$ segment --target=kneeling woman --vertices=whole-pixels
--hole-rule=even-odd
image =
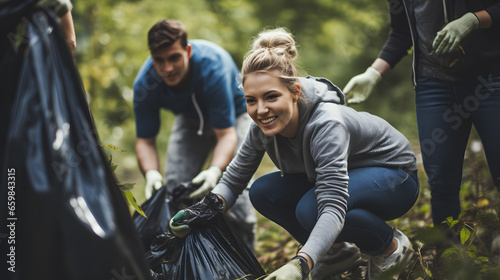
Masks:
[[[411,251],[411,243],[403,233],[387,225],[385,221],[397,218],[405,214],[414,204],[418,196],[419,188],[415,155],[407,139],[383,119],[367,113],[362,113],[345,106],[343,93],[328,80],[321,78],[299,78],[293,62],[297,54],[295,43],[291,35],[281,28],[260,33],[243,64],[241,75],[247,103],[247,111],[254,122],[245,141],[223,175],[221,180],[212,192],[222,198],[226,210],[232,206],[240,193],[244,190],[266,152],[280,171],[263,176],[254,182],[250,189],[250,198],[255,208],[263,215],[283,227],[303,245],[296,258],[273,273],[265,279],[303,279],[316,264],[320,264],[329,254],[329,249],[339,247],[342,242],[352,242],[370,257],[367,279],[408,258]],[[327,271],[329,265],[324,265],[320,268]]]

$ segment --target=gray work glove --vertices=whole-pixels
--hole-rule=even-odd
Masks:
[[[189,198],[194,199],[200,198],[205,196],[214,188],[221,177],[222,176],[222,172],[220,168],[216,166],[210,166],[208,169],[201,172],[192,180],[192,184],[197,185],[202,185],[198,189],[192,192],[189,196]]]
[[[458,47],[460,42],[472,31],[479,28],[479,20],[475,14],[469,12],[464,15],[460,18],[453,21],[447,24],[442,30],[438,32],[436,37],[434,40],[432,45],[435,50],[436,54],[444,54],[452,51]]]
[[[156,170],[151,170],[147,171],[145,175],[146,182],[145,191],[145,195],[146,199],[148,199],[152,196],[153,192],[153,188],[155,191],[161,188],[163,184],[163,176]]]
[[[356,76],[351,79],[345,87],[343,91],[346,96],[347,103],[359,103],[364,101],[369,96],[373,89],[376,84],[380,81],[382,77],[380,73],[376,69],[372,67],[368,67],[365,72]]]

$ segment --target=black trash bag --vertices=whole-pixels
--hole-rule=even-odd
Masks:
[[[0,190],[1,208],[0,217],[3,222],[8,221],[9,227],[2,226],[0,233],[15,236],[6,251],[3,237],[0,243],[2,258],[7,256],[9,262],[3,262],[1,279],[62,279],[66,280],[111,279],[149,279],[149,273],[137,233],[130,216],[129,211],[99,143],[80,79],[58,21],[52,12],[32,8],[25,14],[23,20],[27,27],[26,38],[23,42],[27,45],[21,63],[18,82],[14,92],[1,93],[14,95],[12,104],[7,109],[11,112],[6,141],[7,148],[3,157]]]
[[[26,39],[15,33],[15,28],[22,20],[27,11],[35,5],[38,0],[26,0],[22,1],[9,1],[0,3],[0,84],[1,88],[0,93],[0,121],[0,149],[1,160],[6,151],[6,138],[10,115],[10,111],[14,97],[14,93],[17,87],[19,75],[26,45]],[[25,44],[17,44],[15,42],[24,40]]]
[[[134,212],[133,216],[133,220],[143,245],[144,252],[148,252],[150,249],[150,245],[154,238],[168,229],[168,224],[173,215],[174,215],[179,211],[192,205],[199,200],[191,199],[187,196],[196,189],[190,182],[186,182],[173,186],[163,186],[141,205],[142,208],[147,217],[146,218],[137,212]]]
[[[221,279],[228,280],[238,279],[251,280],[258,279],[266,274],[251,251],[241,239],[222,212],[222,203],[207,196],[199,203],[185,210],[182,223],[191,225],[191,233],[184,238],[176,237],[170,230],[156,237],[151,244],[151,251],[145,255],[152,272],[152,279],[164,280],[168,279],[217,280]]]
[[[216,217],[216,215],[223,212],[223,200],[213,193],[208,193],[201,201],[187,208],[183,209],[184,213],[182,219],[179,220],[173,223],[174,226],[187,225],[192,225],[190,224],[199,225],[204,225],[206,224]]]

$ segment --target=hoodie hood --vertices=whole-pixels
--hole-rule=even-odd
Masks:
[[[299,83],[301,86],[301,95],[305,102],[299,102],[299,118],[298,135],[294,139],[284,140],[284,137],[277,135],[273,137],[272,142],[273,140],[272,149],[269,145],[266,150],[270,151],[274,151],[274,161],[281,171],[281,175],[283,176],[284,169],[282,163],[282,159],[279,146],[283,145],[279,142],[285,141],[295,147],[301,147],[304,134],[304,130],[312,114],[317,106],[321,103],[332,103],[341,105],[345,103],[345,97],[341,90],[329,80],[325,78],[308,76],[305,78],[299,78]],[[296,154],[300,149],[300,148],[288,150],[285,146],[285,153]],[[303,170],[303,166],[298,169]],[[299,170],[291,170],[295,172]]]
[[[329,80],[321,77],[316,77],[308,76],[304,78],[299,78],[299,82],[301,86],[302,90],[302,94],[306,94],[308,101],[307,103],[316,105],[321,102],[326,102],[338,104],[345,104],[345,98],[343,92],[335,85]]]
[[[305,78],[299,78],[299,83],[301,86],[301,93],[307,101],[299,104],[300,116],[300,126],[304,126],[311,114],[318,105],[320,103],[328,103],[341,104],[341,105],[345,103],[345,97],[343,93],[339,88],[326,78],[308,76]]]

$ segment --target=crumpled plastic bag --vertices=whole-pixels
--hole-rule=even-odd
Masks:
[[[8,25],[11,30],[4,30],[5,26],[1,26],[1,34],[8,34],[17,39],[6,44],[2,41],[1,48],[9,51],[0,56],[16,53],[15,70],[3,67],[15,65],[8,59],[1,58],[2,75],[11,70],[8,91],[2,91],[2,95],[9,97],[9,103],[2,103],[2,111],[8,114],[5,139],[6,147],[2,156],[2,182],[0,186],[0,202],[15,201],[11,211],[0,210],[0,219],[5,222],[9,218],[15,228],[15,243],[7,246],[14,248],[14,261],[9,264],[3,261],[1,279],[63,279],[67,280],[108,279],[148,279],[149,273],[137,233],[122,195],[113,176],[99,142],[80,79],[57,19],[52,12],[35,8],[35,2],[8,1],[0,4],[0,22],[4,22],[5,16],[25,25],[26,32],[19,35],[15,24]],[[0,242],[2,255],[7,242]],[[8,271],[4,264],[14,268],[15,272]],[[7,185],[7,180],[16,183]]]
[[[146,259],[152,271],[152,279],[164,280],[169,279],[216,280],[222,279],[227,280],[239,279],[246,280],[262,279],[265,272],[256,259],[252,252],[240,238],[225,216],[219,210],[202,213],[203,218],[197,217],[191,212],[184,222],[189,223],[191,228],[191,233],[185,238],[176,237],[170,230],[156,237],[151,244],[151,251],[146,254]]]
[[[141,207],[148,218],[141,215],[137,212],[134,213],[132,218],[136,227],[143,245],[144,252],[148,252],[150,249],[150,244],[156,236],[168,230],[169,225],[168,224],[173,215],[179,211],[190,206],[199,200],[189,199],[189,194],[196,189],[189,181],[185,183],[181,183],[175,186],[163,186],[141,205]]]

